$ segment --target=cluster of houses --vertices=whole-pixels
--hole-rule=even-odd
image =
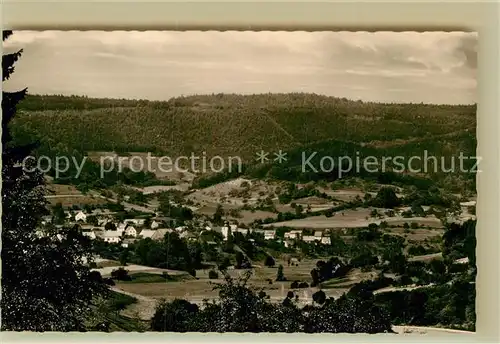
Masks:
[[[82,234],[94,240],[99,238],[108,243],[115,243],[127,247],[136,240],[149,238],[153,240],[162,240],[167,232],[174,232],[178,233],[180,237],[189,240],[196,240],[198,236],[189,231],[186,226],[172,226],[172,219],[157,216],[146,222],[146,219],[140,218],[136,218],[126,219],[122,221],[116,221],[111,212],[100,210],[99,209],[88,214],[83,211],[66,212],[66,221],[71,225],[77,225],[82,229]],[[249,231],[262,234],[265,240],[273,240],[277,239],[276,230],[272,229],[252,229],[240,228],[235,224],[226,223],[224,226],[213,226],[209,225],[205,226],[205,231],[215,231],[221,233],[224,240],[227,240],[230,234],[239,233],[246,235]],[[283,243],[287,248],[298,241],[303,241],[308,243],[319,242],[326,244],[330,244],[330,237],[324,235],[327,231],[317,231],[312,235],[303,235],[303,230],[294,230],[285,233]],[[52,216],[47,216],[42,219],[42,225],[49,224],[52,220]],[[93,216],[92,221],[89,221],[91,216]]]
[[[323,244],[330,244],[331,240],[329,236],[324,236],[329,231],[317,231],[312,235],[303,235],[303,230],[294,230],[285,233],[283,242],[286,247],[290,246],[297,241],[302,241],[308,243],[319,242]],[[248,229],[238,228],[238,226],[234,224],[227,224],[219,229],[222,234],[225,241],[227,240],[229,233],[234,233],[238,232],[245,235],[250,231],[263,234],[265,240],[274,240],[277,238],[276,234],[276,230],[269,229],[265,230],[259,229]],[[218,228],[214,228],[211,230],[218,230]]]
[[[98,209],[88,214],[83,211],[69,212],[66,213],[66,222],[70,225],[77,225],[82,229],[82,234],[94,240],[99,238],[108,243],[120,243],[125,247],[135,240],[143,238],[150,238],[154,240],[160,240],[164,237],[166,233],[174,230],[169,228],[164,227],[167,223],[171,223],[171,219],[167,218],[157,217],[146,223],[146,219],[138,218],[126,219],[122,221],[116,221],[113,217],[111,212],[103,211]],[[46,216],[42,218],[42,225],[46,225],[52,222],[52,216]],[[89,221],[90,216],[94,216],[93,221]],[[40,235],[44,232],[39,231]]]

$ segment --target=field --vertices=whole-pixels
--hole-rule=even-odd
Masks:
[[[140,295],[146,298],[159,300],[164,298],[171,300],[177,298],[183,298],[195,303],[201,304],[204,299],[212,300],[218,296],[217,291],[213,290],[214,284],[223,282],[221,274],[219,279],[208,279],[208,270],[197,270],[196,273],[197,278],[184,279],[180,281],[166,281],[154,282],[162,276],[155,277],[151,276],[144,282],[118,282],[115,287],[132,295]],[[274,302],[280,302],[285,298],[288,291],[291,290],[290,285],[294,280],[303,281],[310,283],[311,279],[310,271],[315,266],[316,260],[304,260],[299,263],[299,266],[287,266],[287,262],[279,261],[276,263],[284,265],[284,274],[288,281],[282,282],[275,282],[277,272],[277,268],[261,267],[253,269],[253,273],[248,283],[254,290],[264,290]],[[305,303],[312,303],[312,294],[319,289],[316,288],[304,288],[300,289],[294,289],[300,300]],[[345,287],[324,289],[328,296],[338,297],[347,290]],[[354,271],[349,275],[351,284],[367,276],[367,274],[363,274],[358,271]],[[234,270],[227,270],[231,277],[236,277],[241,276],[245,270]],[[141,277],[143,280],[147,278],[147,274]],[[272,279],[273,283],[269,284],[268,279]],[[132,277],[135,275],[131,273]]]
[[[263,225],[266,227],[276,227],[283,226],[295,228],[336,229],[366,227],[372,223],[379,224],[383,221],[387,222],[389,226],[402,226],[406,223],[410,224],[415,222],[420,226],[436,228],[442,228],[442,224],[440,220],[433,216],[425,217],[414,217],[404,218],[399,216],[397,217],[385,217],[381,219],[371,217],[370,214],[372,208],[361,208],[354,210],[348,210],[336,212],[334,216],[330,217],[323,215],[304,218]],[[378,209],[379,213],[383,213],[384,209]]]
[[[46,199],[52,207],[58,203],[61,203],[63,207],[70,207],[76,205],[82,207],[86,205],[96,205],[105,204],[106,202],[104,199],[90,195],[84,194],[71,185],[55,184],[50,179],[47,183],[47,192]]]
[[[181,169],[176,169],[176,165],[172,162],[170,165],[169,160],[166,159],[159,162],[158,157],[153,154],[150,154],[142,152],[128,152],[125,154],[117,154],[113,152],[91,151],[87,154],[89,158],[96,162],[103,163],[111,163],[118,168],[122,169],[127,168],[131,169],[134,171],[148,171],[154,173],[158,179],[165,179],[175,181],[180,183],[185,182],[191,182],[195,175],[192,173],[183,171],[183,168],[188,168],[179,163]]]

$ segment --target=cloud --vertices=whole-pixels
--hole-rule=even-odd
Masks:
[[[375,32],[283,32],[189,31],[185,32],[165,31],[45,31],[41,32],[18,31],[4,44],[5,50],[24,49],[24,53],[16,68],[16,72],[7,85],[8,89],[28,86],[30,93],[83,94],[95,97],[141,98],[163,100],[180,95],[227,92],[236,93],[290,92],[310,92],[370,101],[399,102],[470,103],[476,101],[477,35],[473,33],[453,32]]]

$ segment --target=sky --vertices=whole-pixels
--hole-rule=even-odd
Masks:
[[[476,102],[477,34],[461,32],[358,32],[212,31],[17,31],[2,45],[5,52],[23,48],[23,55],[16,65],[15,73],[3,86],[8,90],[28,87],[28,92],[34,94],[84,95],[94,97],[164,100],[183,95],[221,93],[239,93],[243,94],[266,93],[306,92],[366,101],[450,104],[468,104]]]

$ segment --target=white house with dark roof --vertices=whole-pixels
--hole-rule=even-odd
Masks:
[[[86,222],[87,218],[87,216],[83,211],[79,211],[79,212],[75,214],[75,221],[78,222]]]
[[[302,231],[300,230],[292,230],[292,231],[284,233],[284,238],[287,239],[291,239],[289,240],[296,239],[300,239],[301,235],[302,235]]]
[[[318,241],[321,239],[314,236],[303,236],[302,239],[304,242],[311,243],[317,241]]]
[[[116,231],[103,231],[105,232],[96,233],[96,235],[103,239],[105,242],[112,243],[119,243],[121,240],[121,234]]]
[[[274,230],[264,230],[264,239],[267,240],[274,240],[276,237],[276,231]]]
[[[134,237],[138,236],[137,235],[137,231],[135,227],[130,225],[126,227],[124,231],[124,235]]]

